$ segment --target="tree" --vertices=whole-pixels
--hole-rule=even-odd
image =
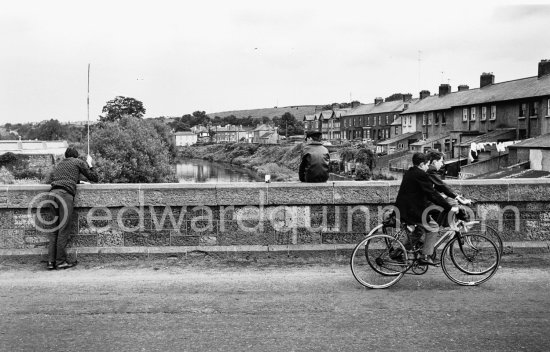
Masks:
[[[143,106],[142,102],[133,98],[129,97],[118,96],[112,100],[108,101],[104,107],[103,106],[102,112],[107,114],[104,116],[100,116],[100,122],[112,122],[120,119],[124,117],[131,117],[142,118],[147,110]]]
[[[156,126],[150,121],[134,117],[125,117],[113,122],[105,122],[102,127],[95,129],[91,135],[91,149],[99,176],[100,182],[115,183],[146,183],[175,182],[176,178],[171,162],[170,151],[165,139],[158,131]]]
[[[36,128],[34,128],[29,132],[28,137],[30,139],[34,139],[50,141],[57,140],[66,139],[68,135],[68,128],[55,119],[51,119],[43,123]]]
[[[295,116],[288,112],[285,112],[280,119],[274,117],[273,121],[278,128],[278,134],[288,136],[295,135],[303,135],[304,131],[303,122],[296,119]]]

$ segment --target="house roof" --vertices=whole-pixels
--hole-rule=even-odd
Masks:
[[[196,134],[194,132],[188,131],[181,131],[179,132],[175,132],[174,135],[178,136],[191,135],[195,136]]]
[[[439,110],[444,110],[459,106],[465,106],[489,103],[494,102],[550,95],[550,75],[539,77],[535,76],[493,84],[480,88],[472,89],[461,91],[453,92],[443,96],[433,95],[417,101],[409,105],[409,108],[402,114],[409,113],[414,113]]]
[[[273,129],[272,127],[266,124],[262,124],[260,125],[253,130],[255,131],[269,131]]]
[[[550,173],[549,171],[529,169],[503,169],[475,176],[469,179],[494,179],[525,178],[550,178]]]
[[[517,148],[540,149],[550,149],[550,133],[549,133],[542,135],[535,138],[531,138],[515,144],[513,145],[508,146],[508,148]]]
[[[304,117],[304,121],[313,121],[315,119],[315,115],[305,115]]]
[[[398,118],[390,124],[393,126],[398,126],[402,125],[402,120],[401,116],[398,116]]]
[[[377,145],[387,145],[395,143],[408,138],[415,137],[415,135],[421,135],[421,132],[409,132],[402,134],[389,139],[385,140],[381,142],[377,143]]]
[[[330,119],[333,115],[334,114],[333,110],[325,110],[321,112],[321,115],[324,120]]]
[[[275,133],[272,130],[271,132],[267,132],[260,136],[260,138],[268,138]]]
[[[411,146],[421,146],[432,143],[439,140],[448,138],[451,136],[448,134],[444,135],[439,135],[433,136],[429,138],[422,140],[420,140],[416,142],[411,144]]]
[[[404,102],[401,100],[392,101],[375,104],[374,103],[361,105],[357,107],[352,109],[348,112],[347,116],[362,115],[373,114],[396,113],[400,113],[403,111],[405,103],[409,106],[419,99],[413,99],[410,101]]]
[[[334,110],[335,116],[335,117],[339,117],[347,115],[352,109],[353,108],[344,108],[342,109],[338,109]]]
[[[480,135],[466,142],[461,143],[459,147],[469,147],[473,143],[493,142],[497,142],[503,139],[511,139],[515,138],[516,134],[516,128],[507,128],[505,129],[500,129],[489,132],[485,134]]]

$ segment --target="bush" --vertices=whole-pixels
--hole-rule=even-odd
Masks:
[[[115,183],[146,183],[177,182],[174,169],[171,164],[170,148],[161,132],[159,135],[158,127],[149,121],[132,117],[113,122],[103,123],[100,128],[96,129],[91,136],[91,150],[95,160],[100,182]]]
[[[14,177],[11,173],[6,167],[2,166],[0,169],[0,184],[12,184],[15,182],[15,178]]]
[[[360,180],[370,180],[371,178],[371,171],[369,167],[361,164],[356,169],[355,176],[355,180],[359,181]]]

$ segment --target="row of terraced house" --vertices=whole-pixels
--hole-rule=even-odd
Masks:
[[[467,157],[473,143],[480,144],[496,144],[508,141],[517,141],[540,136],[550,133],[550,60],[541,60],[538,65],[538,74],[535,76],[497,83],[493,73],[483,73],[480,77],[480,87],[471,89],[465,85],[458,86],[458,90],[453,92],[449,84],[440,84],[438,94],[432,94],[427,90],[420,91],[418,99],[409,94],[403,94],[401,100],[385,101],[381,98],[376,98],[372,104],[354,104],[351,108],[327,110],[303,117],[306,131],[322,131],[324,139],[331,141],[354,141],[371,142],[375,145],[378,152],[390,154],[401,150],[420,151],[436,149],[444,153],[448,159]]]

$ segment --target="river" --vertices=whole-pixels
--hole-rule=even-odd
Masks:
[[[229,164],[212,162],[206,160],[196,159],[184,159],[177,162],[176,167],[176,172],[179,183],[224,183],[247,182],[263,182],[264,178],[259,176],[252,170]],[[345,181],[351,179],[330,173],[329,181]]]
[[[186,159],[184,160],[180,160],[176,165],[176,171],[179,183],[203,183],[254,182],[263,181],[263,178],[259,177],[254,171],[244,168],[223,163],[219,163],[196,159]]]

